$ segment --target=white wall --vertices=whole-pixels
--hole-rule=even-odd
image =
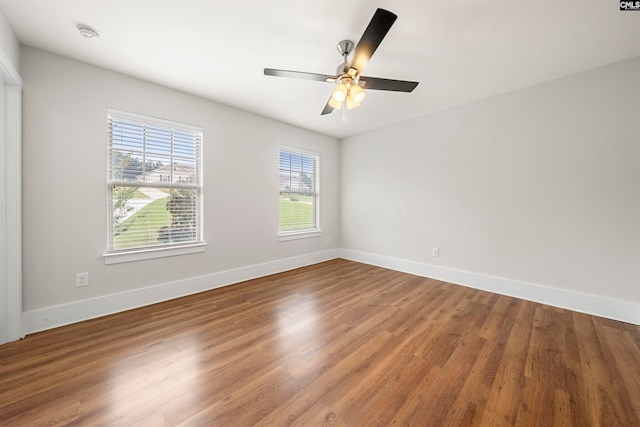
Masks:
[[[24,316],[26,333],[196,291],[332,257],[339,253],[355,259],[414,267],[427,265],[436,277],[441,272],[466,272],[458,282],[469,285],[482,276],[488,288],[521,297],[538,292],[552,304],[582,309],[552,298],[591,295],[599,302],[614,301],[609,312],[595,312],[640,323],[640,143],[635,122],[640,113],[640,58],[612,65],[424,117],[341,141],[231,108],[213,102],[24,46],[21,67],[24,84]],[[205,134],[205,253],[105,266],[102,257],[106,244],[106,108],[114,108],[202,126]],[[321,154],[322,238],[277,242],[277,149],[280,144],[316,151]],[[85,288],[75,288],[75,273],[88,270],[91,284]],[[632,314],[618,314],[618,302],[629,302]],[[431,247],[440,247],[440,258],[431,258]]]
[[[520,295],[519,286],[546,292],[550,287],[569,297],[586,294],[613,300],[631,308],[630,320],[640,324],[640,136],[637,125],[640,114],[640,57],[481,101],[353,137],[341,141],[341,243],[347,252],[375,255],[384,263],[394,259],[471,273],[466,278],[486,276],[507,279],[506,293]],[[431,258],[432,247],[440,248],[440,258]],[[629,313],[617,317],[628,319]]]
[[[283,267],[291,267],[304,260],[329,258],[338,241],[339,189],[339,149],[337,140],[193,96],[28,47],[22,47],[22,68],[24,91],[24,307],[28,332],[101,314],[82,303],[89,300],[96,307],[114,295],[123,295],[118,303],[104,311],[123,309],[122,299],[155,292],[150,286],[169,284],[178,291],[165,291],[163,299],[174,296],[182,289],[198,290],[203,287],[216,285],[216,273],[231,271],[238,273],[224,277],[245,278],[237,269],[260,265],[264,267],[251,271],[258,275]],[[204,234],[208,249],[203,253],[105,266],[103,258],[106,246],[107,214],[107,188],[106,184],[107,138],[106,117],[108,107],[200,126],[204,129]],[[321,159],[321,215],[322,237],[278,242],[278,185],[277,152],[280,144],[318,152]],[[75,274],[89,271],[89,287],[75,288]],[[180,285],[189,281],[199,283],[195,288]],[[286,264],[281,262],[299,255],[304,256]],[[48,315],[68,317],[44,320]],[[62,314],[74,310],[85,314]]]

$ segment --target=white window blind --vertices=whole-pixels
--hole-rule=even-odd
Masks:
[[[172,247],[185,244],[202,242],[202,128],[115,110],[108,110],[108,183],[109,201],[108,248],[109,253],[151,248]]]
[[[279,227],[280,235],[291,233],[312,232],[319,231],[319,179],[318,175],[319,167],[319,159],[318,155],[285,148],[281,148],[279,152],[279,190],[280,194],[279,211]]]

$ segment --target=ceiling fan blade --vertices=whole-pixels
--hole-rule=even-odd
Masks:
[[[264,74],[270,76],[294,78],[316,81],[328,82],[332,83],[337,80],[337,76],[326,75],[322,74],[294,71],[276,69],[264,68]]]
[[[419,82],[406,81],[371,77],[361,76],[359,80],[359,85],[365,89],[404,92],[412,92],[419,83]]]
[[[354,50],[351,62],[349,67],[354,68],[360,73],[363,69],[384,38],[391,27],[397,18],[397,16],[391,12],[378,8],[375,13]]]

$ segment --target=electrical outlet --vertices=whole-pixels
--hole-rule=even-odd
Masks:
[[[76,287],[84,287],[89,285],[89,273],[87,272],[76,273]]]
[[[439,257],[439,248],[432,248],[432,257]]]

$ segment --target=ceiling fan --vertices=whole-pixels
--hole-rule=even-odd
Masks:
[[[338,43],[338,50],[344,60],[338,67],[335,75],[329,75],[313,73],[266,68],[264,70],[264,74],[270,76],[286,77],[327,82],[336,84],[321,114],[325,115],[330,113],[335,109],[342,109],[344,121],[346,117],[346,111],[358,107],[366,95],[364,89],[403,92],[412,92],[418,84],[417,82],[388,79],[364,76],[361,74],[365,66],[382,41],[397,18],[395,14],[383,9],[377,9],[355,48],[353,42],[349,40],[344,40]]]

